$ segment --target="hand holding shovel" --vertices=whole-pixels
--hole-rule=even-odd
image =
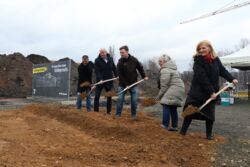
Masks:
[[[90,91],[89,94],[90,95],[92,91],[96,88],[97,85],[100,85],[107,82],[113,81],[118,79],[120,77],[115,77],[117,78],[106,79],[108,80],[102,80],[96,83],[92,86]]]
[[[200,113],[200,111],[216,97],[221,93],[227,89],[231,87],[233,87],[233,83],[228,83],[228,85],[223,88],[211,97],[201,106],[199,108],[195,106],[191,105],[188,105],[184,111],[183,110],[182,117],[186,118],[185,117],[196,113]]]

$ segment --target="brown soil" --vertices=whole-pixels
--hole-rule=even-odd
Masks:
[[[15,167],[52,166],[61,167],[68,166],[73,167],[90,166],[107,167],[118,166],[125,167],[129,166],[146,167],[157,167],[161,166],[172,167],[206,167],[210,166],[210,160],[213,155],[215,143],[222,142],[223,138],[216,136],[216,141],[207,141],[198,133],[193,133],[184,137],[174,132],[167,131],[159,127],[159,122],[152,118],[139,112],[137,121],[131,121],[129,112],[125,111],[120,119],[115,119],[112,117],[104,114],[104,110],[98,113],[92,112],[78,112],[74,108],[55,105],[37,105],[33,104],[17,110],[0,112],[0,167],[5,166]]]
[[[105,92],[104,96],[106,97],[110,97],[115,96],[118,94],[112,91],[107,91],[109,92]]]
[[[83,93],[80,94],[82,100],[84,100],[88,95],[88,94],[83,92]]]
[[[90,82],[84,82],[80,84],[80,87],[86,87],[84,88],[90,87],[91,87],[91,86]]]
[[[141,106],[147,107],[152,106],[158,103],[157,102],[154,98],[144,98],[141,103],[143,105]]]
[[[182,111],[182,117],[185,117],[199,112],[199,108],[191,105],[188,105],[187,108],[186,107],[183,113]]]

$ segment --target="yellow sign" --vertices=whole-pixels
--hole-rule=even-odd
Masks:
[[[38,68],[34,68],[33,70],[33,74],[42,73],[47,71],[47,67],[40,67]]]

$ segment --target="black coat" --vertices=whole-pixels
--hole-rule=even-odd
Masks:
[[[80,87],[80,84],[84,82],[88,82],[92,83],[92,74],[94,66],[94,65],[91,61],[86,65],[85,66],[82,62],[79,66],[78,69],[78,92],[83,92],[84,90],[84,88]]]
[[[100,54],[95,60],[95,70],[96,78],[96,82],[99,82],[101,80],[105,80],[110,79],[114,77],[117,77],[117,70],[112,57],[109,55],[107,55],[107,64],[104,59],[100,57]],[[111,82],[104,83],[103,85],[109,88],[112,88],[113,84],[112,80]]]
[[[123,87],[129,86],[130,85],[138,81],[137,80],[138,75],[137,70],[138,70],[142,78],[145,78],[145,73],[142,64],[133,56],[129,55],[129,57],[127,58],[120,58],[118,63],[117,68],[119,79],[119,85]]]
[[[215,93],[219,91],[219,76],[221,76],[227,80],[227,81],[232,82],[234,78],[231,75],[225,68],[218,57],[214,59],[212,63],[208,63],[204,58],[204,56],[196,56],[195,55],[193,68],[194,74],[190,90],[187,97],[186,102],[184,106],[184,110],[189,104],[199,107],[206,102],[206,100],[210,98],[212,93]],[[210,103],[201,111],[204,115],[202,117],[199,113],[196,118],[199,119],[204,119],[208,118],[212,120],[216,119],[215,118],[215,104],[216,104],[215,100]]]

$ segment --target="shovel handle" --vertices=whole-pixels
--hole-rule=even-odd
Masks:
[[[115,80],[119,79],[119,77],[115,77],[117,78],[113,78],[102,81],[100,81],[96,83],[92,86],[90,91],[89,94],[90,95],[93,90],[94,90],[96,86],[101,84]]]
[[[115,77],[117,78],[113,78],[102,81],[100,81],[94,84],[94,86],[95,86],[108,82],[115,80],[116,80],[120,77]]]
[[[224,91],[230,87],[232,87],[232,86],[231,82],[230,84],[226,86],[219,91],[215,94],[216,96],[216,97]],[[210,98],[200,107],[199,106],[199,110],[201,110],[209,103],[214,99]]]
[[[145,79],[141,79],[143,80],[138,81],[131,85],[122,90],[122,91],[118,93],[118,95],[124,92],[134,86],[144,81],[145,81]]]

